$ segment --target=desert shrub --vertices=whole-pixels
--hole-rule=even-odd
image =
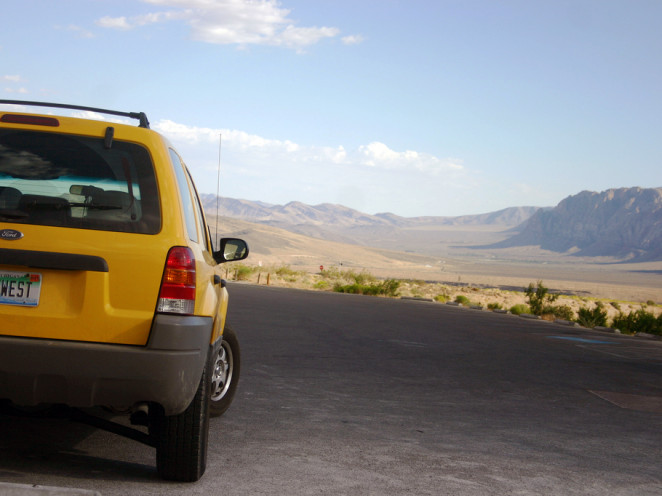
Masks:
[[[291,276],[299,275],[300,273],[290,268],[290,266],[285,265],[277,268],[276,268],[274,272],[280,277]]]
[[[463,295],[457,295],[454,301],[457,303],[467,306],[470,306],[471,304],[469,298]]]
[[[525,304],[516,304],[511,307],[509,311],[513,314],[515,315],[528,314],[532,314],[531,310],[529,306]]]
[[[247,280],[252,273],[256,271],[256,267],[251,267],[241,264],[236,266],[235,267],[235,272],[234,279],[238,281]]]
[[[440,302],[443,303],[447,302],[449,300],[449,296],[445,294],[439,294],[434,297],[434,301]]]
[[[613,308],[614,308],[619,311],[621,310],[620,304],[618,302],[614,301],[610,302],[610,304]]]
[[[344,293],[357,294],[362,294],[360,285],[354,284],[343,285],[339,283],[336,283],[333,288],[334,292]]]
[[[344,271],[339,269],[336,267],[331,267],[320,272],[321,276],[326,279],[337,280],[341,280],[361,285],[365,285],[377,281],[377,278],[368,272],[364,270],[360,272],[357,272],[353,270],[348,270]]]
[[[503,307],[501,303],[495,302],[491,302],[493,303],[488,303],[487,307],[489,310],[493,310],[502,309]]]
[[[631,334],[638,333],[645,333],[662,335],[662,314],[656,318],[652,313],[645,311],[643,308],[625,315],[622,311],[612,322],[612,327],[616,328],[623,332]]]
[[[578,310],[578,315],[576,322],[584,327],[591,328],[598,326],[606,327],[607,323],[607,312],[604,308],[604,304],[602,302],[598,301],[593,309],[583,307]]]
[[[354,280],[355,283],[362,285],[376,281],[375,276],[364,270],[359,273],[352,270],[347,271],[347,278],[350,280]]]
[[[381,283],[382,295],[394,297],[398,295],[398,290],[400,286],[401,282],[399,280],[391,279],[387,279]]]
[[[574,313],[571,307],[567,305],[548,305],[543,307],[541,315],[546,316],[551,316],[552,318],[556,318],[571,321],[574,319]]]
[[[376,296],[379,295],[393,297],[397,296],[400,283],[400,281],[393,279],[388,279],[380,283],[366,284],[361,284],[356,282],[351,284],[345,285],[338,283],[335,284],[333,289],[335,292],[357,294]]]
[[[653,300],[649,300],[646,302],[647,306],[654,306],[656,305],[654,301]]]
[[[525,292],[531,311],[535,315],[542,315],[547,312],[544,310],[550,310],[554,308],[551,304],[560,296],[557,294],[549,294],[548,288],[544,286],[542,280],[538,280],[536,288],[531,282]]]
[[[330,284],[328,281],[324,280],[320,280],[315,283],[313,287],[318,290],[328,290],[330,286]]]
[[[338,269],[339,268],[334,266],[329,268],[328,268],[321,271],[320,274],[323,278],[328,279],[338,279],[342,278],[342,272]]]

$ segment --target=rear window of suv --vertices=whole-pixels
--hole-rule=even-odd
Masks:
[[[114,140],[109,148],[105,147],[104,139],[79,136],[0,128],[0,221],[29,224],[147,234],[157,234],[162,226],[154,168],[148,151],[140,145]]]

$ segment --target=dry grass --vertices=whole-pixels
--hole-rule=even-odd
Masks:
[[[353,281],[353,275],[363,275],[367,278],[379,279],[371,273],[336,267],[327,268],[324,274],[319,271],[308,271],[297,268],[276,265],[262,266],[243,264],[229,264],[226,268],[226,277],[231,280],[236,278],[239,266],[251,270],[240,279],[248,283],[320,291],[332,291],[335,283],[347,284]],[[507,310],[515,305],[528,303],[525,293],[525,286],[534,281],[529,281],[518,290],[493,287],[481,287],[473,285],[446,284],[438,282],[428,282],[421,280],[400,280],[398,296],[428,299],[442,302],[455,301],[458,296],[465,296],[472,305],[480,306],[486,309],[492,304]],[[569,306],[575,314],[582,307],[593,308],[598,300],[602,302],[610,320],[621,311],[627,314],[643,307],[656,316],[662,313],[662,306],[645,301],[619,300],[597,296],[579,296],[575,294],[562,294],[553,304]],[[336,275],[330,278],[328,273],[332,273]]]

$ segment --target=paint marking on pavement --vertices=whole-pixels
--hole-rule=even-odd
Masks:
[[[589,390],[589,392],[621,408],[638,411],[658,413],[662,413],[662,397],[656,396],[648,396],[614,392],[604,391],[597,391]]]
[[[592,339],[582,338],[578,337],[564,336],[547,336],[548,338],[553,339],[567,340],[572,341],[584,343],[595,344],[619,344],[613,341],[607,341]]]

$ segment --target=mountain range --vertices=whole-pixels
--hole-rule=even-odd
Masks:
[[[313,206],[298,202],[291,202],[285,205],[274,205],[262,202],[202,195],[203,206],[208,213],[282,229],[301,235],[328,241],[437,256],[453,253],[468,253],[472,250],[493,250],[502,251],[520,247],[534,247],[564,255],[587,257],[604,257],[633,262],[662,260],[662,188],[621,188],[598,192],[584,191],[564,199],[555,207],[513,207],[485,214],[448,217],[403,217],[390,213],[368,214],[340,205],[326,203]]]
[[[608,190],[600,193],[585,191],[565,199],[552,209],[538,211],[511,237],[492,246],[507,248],[507,247],[536,245],[546,250],[586,257],[606,256],[635,262],[662,260],[662,188],[621,188]]]

